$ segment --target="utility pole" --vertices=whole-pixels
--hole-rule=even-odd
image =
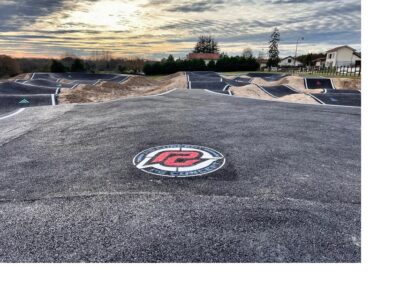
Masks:
[[[298,37],[296,44],[295,55],[294,59],[293,66],[296,67],[296,61],[297,55],[298,45],[300,40],[304,40],[304,37]]]

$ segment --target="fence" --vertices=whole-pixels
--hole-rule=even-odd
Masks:
[[[356,77],[360,77],[361,75],[361,66],[342,66],[338,67],[314,67],[300,68],[296,70],[294,70],[295,73],[312,74],[318,75],[335,76],[343,76]]]

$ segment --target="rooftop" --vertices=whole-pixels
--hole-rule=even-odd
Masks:
[[[189,59],[195,59],[212,60],[218,60],[220,58],[220,54],[216,53],[189,53],[187,57]]]

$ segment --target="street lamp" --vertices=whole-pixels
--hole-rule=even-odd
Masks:
[[[295,67],[297,66],[295,66],[296,62],[297,55],[298,45],[300,40],[304,40],[304,37],[298,37],[296,44],[295,54],[293,66]]]

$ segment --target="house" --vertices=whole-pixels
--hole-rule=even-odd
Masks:
[[[289,56],[280,60],[279,64],[277,64],[281,67],[285,67],[296,66],[296,67],[303,66],[303,65],[300,61],[296,60],[291,56]]]
[[[200,59],[204,60],[207,65],[210,61],[215,61],[219,59],[220,58],[220,54],[216,53],[190,53],[187,55],[187,59],[189,60],[196,59]]]
[[[361,66],[361,53],[359,53],[354,49],[346,45],[342,46],[340,46],[327,51],[326,62],[326,66],[329,67],[352,66],[357,66],[355,67]]]
[[[264,58],[257,58],[257,61],[260,65],[260,70],[263,70],[267,68],[267,66],[268,60]]]
[[[321,67],[325,66],[326,61],[326,57],[319,57],[321,58],[317,58],[313,60],[312,61],[312,65],[316,67]]]

